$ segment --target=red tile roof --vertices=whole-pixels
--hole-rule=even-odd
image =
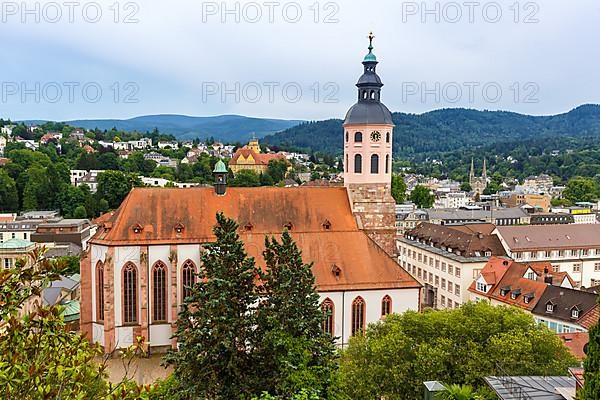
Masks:
[[[598,323],[600,318],[600,305],[596,305],[582,316],[578,321],[579,324],[585,328],[589,330],[592,326]]]
[[[585,349],[586,351],[586,346],[589,342],[589,334],[586,332],[578,332],[576,333],[567,333],[557,334],[557,336],[561,338],[566,346],[574,356],[581,360],[586,356]]]
[[[166,244],[207,243],[215,240],[212,230],[217,212],[223,212],[226,216],[236,219],[240,225],[240,235],[249,254],[256,257],[257,263],[261,264],[265,235],[281,235],[285,225],[291,224],[290,231],[303,253],[305,262],[314,262],[313,270],[319,291],[398,288],[419,288],[420,284],[391,258],[356,225],[345,188],[273,188],[228,188],[225,196],[217,196],[212,188],[175,189],[169,188],[136,188],[131,191],[119,209],[96,220],[99,225],[98,231],[90,243],[116,246]],[[184,228],[179,234],[174,228],[180,224]],[[337,276],[333,271],[341,268],[341,273]],[[142,230],[138,233],[134,232],[136,227]]]
[[[501,257],[492,257],[480,273],[488,284],[493,284],[492,288],[486,293],[479,292],[476,288],[476,280],[470,285],[469,291],[509,305],[514,305],[527,310],[532,310],[542,296],[548,285],[544,281],[544,271],[546,267],[546,263],[541,263],[541,265],[521,263]],[[536,274],[536,281],[523,277],[530,267]],[[503,288],[510,288],[510,292],[504,296],[500,293]],[[511,299],[511,295],[516,290],[520,291],[516,299]],[[533,295],[529,303],[525,303],[525,295]],[[547,271],[551,271],[550,267]],[[542,273],[538,273],[541,269]]]

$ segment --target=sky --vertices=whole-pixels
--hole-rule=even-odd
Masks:
[[[374,51],[379,61],[378,71],[384,83],[382,100],[392,111],[421,113],[440,108],[457,107],[510,111],[538,115],[559,114],[585,103],[600,103],[600,4],[599,0],[418,1],[370,0],[246,1],[142,0],[132,1],[0,1],[0,117],[16,120],[29,119],[68,120],[72,119],[123,118],[153,114],[181,114],[199,116],[234,114],[268,118],[317,120],[344,117],[346,111],[357,99],[355,84],[362,72],[361,62],[367,51],[369,31],[375,32]]]

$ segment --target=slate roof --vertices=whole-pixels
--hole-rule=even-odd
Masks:
[[[598,322],[599,308],[596,294],[578,290],[552,286],[548,286],[537,304],[531,312],[536,315],[548,317],[572,323],[576,323],[587,329]],[[571,317],[571,311],[573,307],[577,307],[579,311],[579,318],[575,319]],[[556,306],[551,314],[546,311],[546,305],[550,302]]]

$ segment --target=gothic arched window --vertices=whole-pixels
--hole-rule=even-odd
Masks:
[[[385,173],[388,174],[389,174],[390,161],[390,157],[391,156],[387,155],[386,156]]]
[[[362,297],[358,297],[352,302],[351,333],[353,336],[359,333],[364,332],[365,328],[366,314],[366,303]]]
[[[182,301],[191,294],[191,289],[196,281],[196,266],[191,260],[187,260],[183,265],[182,272]]]
[[[104,282],[104,267],[103,263],[99,261],[97,264],[96,269],[96,317],[97,321],[104,321],[104,294],[103,290]]]
[[[348,172],[349,172],[349,159],[348,155],[346,155],[345,164],[345,171]]]
[[[379,156],[376,154],[375,154],[371,156],[371,174],[378,174],[379,172]]]
[[[392,313],[392,301],[391,296],[387,295],[382,299],[381,310],[381,316],[384,317]]]
[[[137,268],[132,263],[128,263],[124,266],[122,275],[123,279],[123,324],[135,324],[138,320],[138,281]]]
[[[357,143],[362,143],[363,139],[363,134],[360,132],[356,132],[354,136],[354,141]]]
[[[334,304],[331,299],[327,298],[328,299],[324,300],[321,306],[321,309],[324,314],[325,318],[323,322],[323,331],[327,333],[332,336],[334,335]]]
[[[152,300],[153,312],[152,316],[154,322],[167,320],[167,268],[165,264],[160,261],[158,261],[154,266],[152,270],[153,295]]]
[[[362,157],[360,154],[356,154],[354,158],[354,172],[357,173],[362,173]]]

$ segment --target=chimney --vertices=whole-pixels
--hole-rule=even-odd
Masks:
[[[553,278],[552,274],[549,273],[549,270],[546,266],[544,269],[544,283],[548,285],[552,285],[553,283]]]
[[[227,168],[225,164],[221,159],[215,165],[214,169],[213,174],[215,178],[214,189],[215,187],[215,193],[219,196],[223,196],[226,194],[227,182],[227,177],[228,173]]]

